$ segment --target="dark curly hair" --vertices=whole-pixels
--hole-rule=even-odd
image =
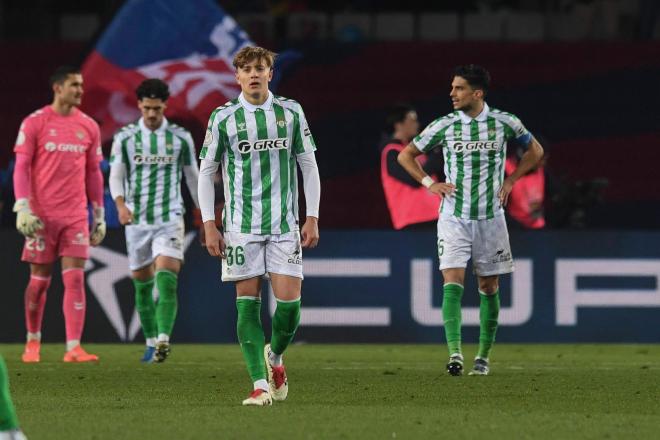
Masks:
[[[472,88],[483,90],[485,97],[489,89],[491,80],[490,73],[483,67],[478,65],[471,64],[467,65],[463,65],[455,67],[452,78],[457,76],[465,79]]]
[[[152,78],[145,80],[137,87],[136,92],[137,97],[140,102],[143,98],[160,99],[166,102],[170,95],[168,85],[163,81],[159,79]]]

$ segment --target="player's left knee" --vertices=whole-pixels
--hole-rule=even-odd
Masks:
[[[479,290],[484,294],[488,295],[492,295],[497,292],[499,288],[499,284],[497,279],[480,279],[479,282]]]

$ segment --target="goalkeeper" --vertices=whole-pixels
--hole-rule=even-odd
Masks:
[[[106,228],[104,218],[103,195],[103,179],[99,166],[102,156],[99,127],[95,121],[78,109],[83,93],[83,78],[78,69],[71,67],[59,67],[51,77],[51,85],[54,95],[53,102],[26,117],[21,124],[15,146],[16,164],[13,178],[16,202],[13,209],[17,214],[17,230],[26,237],[21,260],[30,263],[30,279],[25,292],[25,313],[27,329],[27,343],[21,359],[26,363],[40,362],[41,324],[54,261],[60,256],[64,287],[63,308],[66,331],[66,350],[63,362],[84,362],[97,361],[98,357],[84,351],[80,344],[84,325],[86,306],[84,283],[84,266],[89,253],[89,244],[96,246],[104,239]],[[88,201],[93,205],[93,221],[91,232],[88,223]]]

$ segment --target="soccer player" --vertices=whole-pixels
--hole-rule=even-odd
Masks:
[[[254,390],[242,405],[271,405],[273,400],[285,400],[289,391],[282,355],[293,338],[299,322],[302,278],[302,247],[315,247],[319,241],[318,223],[320,192],[320,181],[314,153],[316,147],[300,104],[293,100],[273,95],[267,85],[272,78],[275,53],[259,47],[244,47],[235,56],[236,79],[242,91],[239,97],[215,109],[211,114],[201,155],[199,195],[208,253],[222,260],[222,280],[236,282],[237,334]],[[266,345],[260,317],[262,278],[268,275],[278,304],[273,317],[271,343]],[[221,163],[225,202],[222,217],[222,233],[215,227],[213,177]],[[307,217],[300,231],[298,218],[298,190],[296,160],[302,170]]]
[[[444,196],[438,223],[438,247],[440,267],[444,280],[442,309],[446,336],[450,357],[447,366],[448,373],[455,376],[463,374],[463,358],[461,347],[461,303],[467,262],[471,258],[478,281],[480,301],[480,326],[479,349],[470,375],[487,375],[489,371],[489,357],[496,333],[500,303],[498,276],[513,271],[514,267],[503,209],[515,181],[534,167],[543,155],[542,147],[516,116],[490,107],[484,100],[490,86],[490,75],[482,66],[466,65],[454,69],[450,95],[455,112],[435,120],[400,153],[398,160],[408,173],[432,192]],[[443,147],[446,182],[436,182],[424,172],[414,158],[437,146]],[[526,150],[517,169],[504,180],[504,159],[508,141],[525,146]]]
[[[60,256],[64,288],[63,308],[66,330],[66,351],[63,362],[82,362],[99,361],[96,355],[86,353],[80,345],[84,324],[86,307],[84,280],[84,267],[89,251],[89,245],[96,246],[104,239],[106,229],[103,200],[103,179],[99,166],[102,156],[99,127],[95,121],[78,109],[83,93],[83,79],[78,68],[60,66],[51,77],[50,82],[54,95],[52,104],[39,109],[23,120],[15,145],[16,161],[13,179],[16,202],[13,209],[17,214],[16,223],[18,231],[26,237],[21,260],[30,263],[30,279],[25,294],[25,312],[27,328],[27,343],[21,360],[28,363],[40,361],[41,324],[54,261]],[[93,206],[93,225],[90,233],[88,222],[88,200]]]
[[[8,375],[7,369],[3,358],[0,355],[0,440],[25,440],[25,437],[18,426],[18,422],[13,404],[10,395]]]
[[[177,283],[183,260],[184,223],[183,219],[184,209],[180,181],[183,173],[194,202],[198,207],[197,196],[198,168],[193,139],[187,130],[168,121],[164,115],[169,94],[168,85],[159,79],[146,79],[136,89],[138,106],[143,116],[139,120],[120,129],[114,137],[111,160],[110,185],[111,194],[116,204],[120,223],[126,226],[126,243],[135,291],[136,306],[146,341],[146,349],[141,361],[149,363],[153,361],[164,362],[170,352],[170,339],[177,312]],[[155,284],[158,288],[159,298],[155,304],[152,293]]]

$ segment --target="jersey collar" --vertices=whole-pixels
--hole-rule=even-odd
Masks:
[[[273,96],[272,92],[268,91],[268,96],[266,100],[263,104],[259,105],[254,105],[248,102],[245,98],[242,92],[240,94],[238,99],[243,107],[250,112],[254,113],[257,109],[261,109],[267,111],[271,109],[273,101]]]
[[[481,113],[477,116],[474,120],[478,122],[485,122],[487,119],[489,112],[489,107],[486,102],[484,102],[484,106]],[[458,113],[463,124],[469,124],[472,122],[473,118],[472,118],[466,114],[462,111],[458,111]]]
[[[169,124],[167,118],[163,117],[163,121],[160,127],[154,131],[155,133],[159,134],[165,131],[167,128]],[[144,124],[144,119],[142,116],[139,120],[138,124],[142,130],[149,132],[153,131]]]

